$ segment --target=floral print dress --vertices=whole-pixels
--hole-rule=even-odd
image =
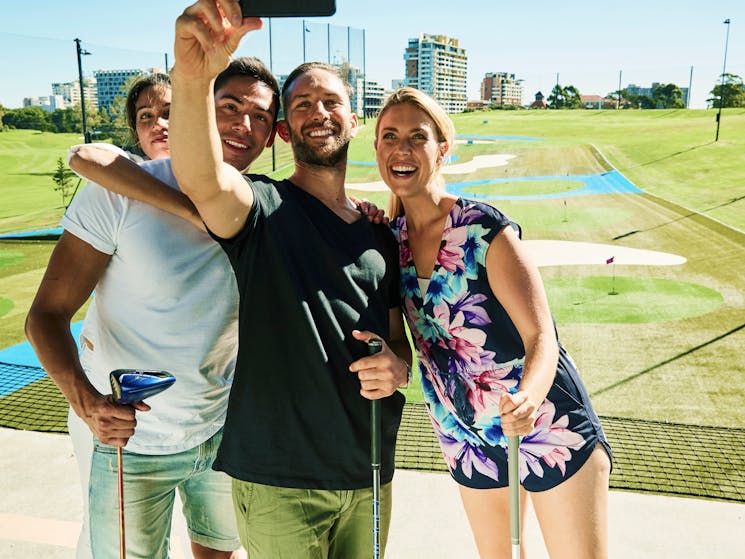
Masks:
[[[406,318],[416,346],[423,391],[428,411],[450,473],[459,484],[475,488],[507,487],[507,442],[500,425],[499,402],[502,392],[517,392],[522,375],[525,353],[521,338],[506,312],[490,289],[485,266],[486,253],[491,241],[506,226],[518,227],[492,206],[459,198],[449,212],[434,269],[425,294],[421,291],[409,245],[405,214],[391,225],[399,244],[402,299]],[[556,486],[582,466],[598,442],[602,443],[610,456],[610,448],[572,360],[560,344],[560,355],[555,379],[545,401],[540,405],[534,431],[520,440],[520,481],[528,491],[542,491]]]

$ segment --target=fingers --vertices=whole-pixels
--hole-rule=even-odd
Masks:
[[[101,399],[99,404],[85,420],[94,435],[104,444],[120,447],[125,446],[135,431],[136,426],[135,409],[145,411],[150,407],[143,403],[139,403],[134,406],[116,404],[111,395]]]
[[[522,436],[530,434],[535,428],[536,411],[538,407],[536,403],[531,400],[528,393],[519,391],[515,394],[504,393],[500,399],[500,410],[502,430],[506,436],[513,436],[518,435]]]
[[[392,352],[384,341],[383,348],[381,352],[357,360],[350,364],[349,370],[357,374],[361,387],[360,392],[362,396],[368,399],[377,399],[386,397],[391,395],[406,381],[407,367],[405,363]],[[377,334],[367,331],[354,330],[352,334],[354,338],[366,342],[372,338],[381,338]]]
[[[358,206],[361,211],[367,218],[369,222],[377,224],[388,224],[389,220],[383,209],[379,209],[376,204],[367,200],[349,196],[350,200]]]
[[[239,3],[235,0],[200,0],[186,9],[176,22],[176,31],[177,37],[186,38],[192,38],[198,41],[204,51],[209,52],[221,43],[227,43],[232,54],[237,47],[242,37],[248,32],[262,27],[262,22],[260,18],[242,18]]]

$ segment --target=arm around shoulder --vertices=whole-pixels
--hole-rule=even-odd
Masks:
[[[79,175],[117,194],[152,205],[157,208],[187,220],[197,228],[205,229],[198,212],[187,196],[159,180],[144,170],[127,156],[126,152],[114,146],[103,147],[97,144],[73,146],[69,155],[69,166]]]

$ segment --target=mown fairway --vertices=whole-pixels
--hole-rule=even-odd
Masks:
[[[533,200],[492,201],[524,227],[524,238],[583,241],[681,254],[688,262],[677,266],[616,266],[618,296],[608,296],[612,266],[549,266],[541,269],[563,341],[578,364],[599,414],[712,425],[742,426],[740,409],[745,401],[745,319],[745,174],[745,110],[724,110],[719,143],[713,143],[715,111],[509,111],[455,115],[458,134],[529,136],[543,139],[538,141],[500,141],[490,144],[459,144],[455,150],[459,164],[489,152],[516,156],[505,165],[447,177],[449,183],[499,178],[594,174],[616,168],[646,194],[609,194]],[[76,138],[23,131],[0,132],[0,232],[54,226],[61,213],[59,194],[52,190],[51,176],[57,159]],[[0,348],[22,340],[22,318],[43,270],[51,243],[0,243]],[[551,180],[504,183],[474,187],[473,194],[542,194],[571,191],[582,186],[569,181]],[[368,120],[349,150],[351,161],[372,162],[373,120]],[[287,176],[292,169],[289,148],[280,142],[275,150],[276,176]],[[348,174],[351,183],[379,180],[375,167],[352,164]],[[265,173],[272,169],[271,152],[267,151],[251,170]],[[385,192],[350,191],[385,206]],[[726,227],[704,216],[709,216],[732,227]]]

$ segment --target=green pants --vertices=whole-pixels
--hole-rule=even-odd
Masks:
[[[373,537],[372,502],[372,488],[353,490],[311,490],[269,486],[233,479],[233,496],[240,539],[251,559],[363,559],[372,557]],[[381,558],[384,553],[390,522],[392,499],[392,483],[381,486],[380,499],[380,524]]]

